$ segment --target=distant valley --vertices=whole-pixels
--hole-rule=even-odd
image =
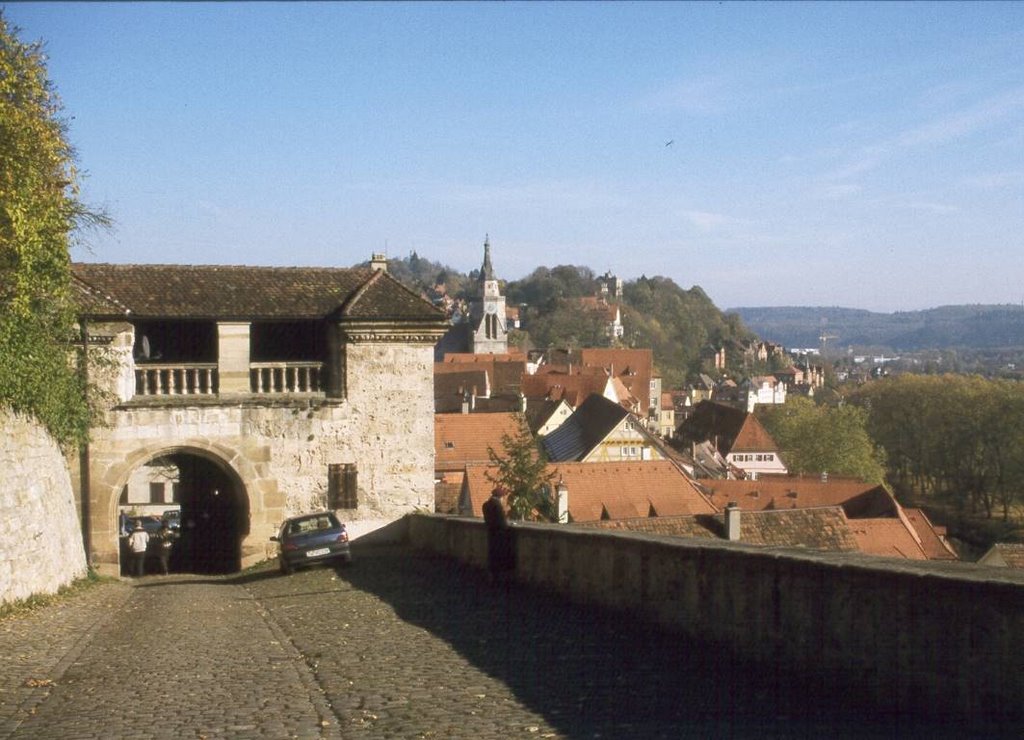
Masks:
[[[1024,347],[1024,307],[1010,304],[945,306],[921,311],[878,313],[865,310],[834,307],[746,307],[727,309],[731,313],[738,314],[746,326],[764,339],[781,344],[788,348],[819,348],[824,341],[831,348],[871,348],[907,352],[911,351],[957,349],[977,350]]]

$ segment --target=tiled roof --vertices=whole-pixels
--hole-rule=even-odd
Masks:
[[[990,549],[982,558],[979,562],[985,564],[1018,569],[1024,569],[1024,543],[996,543]]]
[[[466,368],[459,366],[459,372],[447,372],[439,371],[442,366],[435,363],[434,384],[434,391],[435,413],[459,412],[466,394],[472,394],[484,396],[489,395],[490,390],[486,370],[470,366]]]
[[[535,374],[522,376],[521,390],[529,398],[541,398],[551,400],[565,399],[569,404],[575,407],[591,394],[603,395],[610,381],[608,377],[601,370],[591,370],[582,374],[567,374],[549,371],[539,371]]]
[[[713,507],[688,478],[668,461],[645,461],[613,463],[550,463],[545,471],[551,476],[552,487],[562,480],[567,488],[569,512],[573,521],[597,521],[606,515],[612,518],[647,517],[653,509],[656,516],[675,516],[683,514],[714,513]],[[480,507],[494,486],[488,475],[494,477],[497,470],[485,465],[467,466],[463,491],[471,506],[473,515],[480,516]]]
[[[710,494],[711,500],[719,510],[734,501],[743,511],[795,509],[828,506],[842,506],[849,517],[892,516],[896,514],[896,503],[882,486],[853,479],[831,476],[826,482],[817,477],[807,478],[796,476],[762,476],[754,480],[701,480],[701,484]]]
[[[584,367],[598,367],[602,368],[621,381],[640,404],[640,411],[644,413],[653,405],[650,395],[650,381],[653,374],[653,351],[648,349],[585,348],[580,350],[580,358]]]
[[[687,441],[701,442],[707,440],[717,440],[718,449],[726,454],[743,426],[747,416],[746,412],[725,404],[705,400],[697,404],[690,415],[679,427],[679,433]]]
[[[762,452],[766,451],[777,452],[778,447],[774,440],[753,414],[747,414],[741,428],[729,447],[728,452]]]
[[[495,354],[491,355],[466,353],[448,353],[442,363],[435,363],[435,374],[446,372],[458,372],[469,368],[486,370],[493,393],[519,392],[523,377],[526,373],[526,360],[523,354]]]
[[[887,518],[851,519],[849,525],[861,551],[868,554],[917,560],[927,560],[927,556],[911,530],[901,518]]]
[[[800,548],[834,552],[858,552],[858,543],[840,507],[780,511],[744,512],[741,517],[739,542],[758,546]],[[604,528],[689,537],[724,538],[723,514],[694,516],[680,516],[600,522],[595,525]]]
[[[132,317],[147,319],[280,320],[321,319],[332,315],[344,319],[444,322],[444,313],[384,272],[365,269],[180,265],[123,265],[88,263],[73,263],[72,276],[79,285],[79,295],[89,296],[79,308],[87,316],[124,318],[126,310]],[[104,301],[96,301],[94,296],[104,296]]]
[[[954,560],[958,559],[956,552],[949,546],[921,509],[903,507],[902,511],[918,536],[922,548],[929,559],[944,560]]]
[[[591,394],[560,427],[544,438],[542,442],[549,459],[555,462],[581,460],[612,432],[625,419],[629,416],[629,412],[621,406],[598,394]]]
[[[493,447],[499,454],[503,448],[502,436],[506,434],[514,436],[519,432],[520,415],[514,413],[502,412],[501,413],[457,414],[435,414],[435,470],[450,470],[459,469],[471,464],[485,464],[489,462],[488,447]]]

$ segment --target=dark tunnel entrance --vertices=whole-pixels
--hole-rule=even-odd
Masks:
[[[151,534],[145,569],[146,574],[162,573],[160,558],[162,541],[169,538],[172,543],[168,562],[170,572],[212,574],[237,572],[241,565],[241,544],[249,529],[248,499],[240,483],[215,462],[195,454],[175,453],[152,460],[132,475],[121,496],[122,533],[140,519]],[[127,549],[127,537],[122,534],[122,574],[129,574],[130,559]],[[125,516],[130,517],[126,526]]]

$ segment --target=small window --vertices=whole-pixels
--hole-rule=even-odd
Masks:
[[[164,482],[150,482],[149,487],[149,503],[164,503],[164,494],[165,486]]]
[[[444,444],[445,449],[454,449],[455,445],[456,444],[452,441],[445,441]]]

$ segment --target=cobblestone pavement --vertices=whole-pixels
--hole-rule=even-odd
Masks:
[[[54,606],[0,622],[0,649],[5,657],[0,674],[0,737],[67,738],[231,737],[458,738],[558,737],[563,738],[807,737],[983,736],[977,729],[880,717],[845,707],[842,697],[808,696],[809,686],[737,665],[704,648],[646,628],[622,616],[577,606],[516,585],[491,586],[482,572],[402,548],[354,549],[355,563],[346,569],[314,568],[285,577],[269,566],[229,577],[169,576],[98,587]]]

